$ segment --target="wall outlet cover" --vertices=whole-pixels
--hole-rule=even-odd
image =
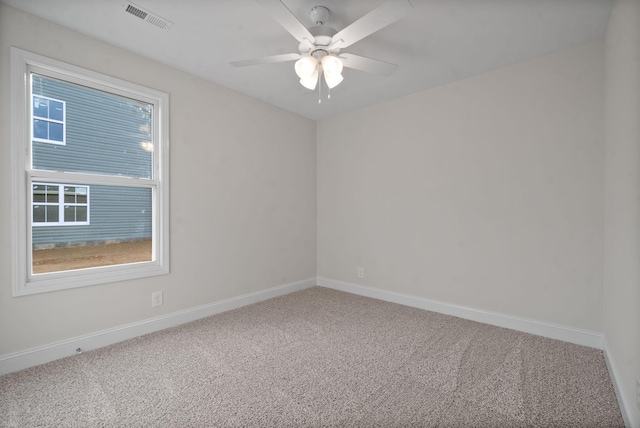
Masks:
[[[163,303],[163,298],[162,291],[158,291],[160,292],[156,292],[152,293],[152,307],[156,307],[162,305]]]

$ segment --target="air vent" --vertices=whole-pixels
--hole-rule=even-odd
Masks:
[[[124,12],[126,12],[151,24],[161,29],[166,30],[170,29],[174,23],[167,20],[147,10],[146,10],[135,4],[130,2],[123,4]]]

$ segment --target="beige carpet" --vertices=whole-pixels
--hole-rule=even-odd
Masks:
[[[9,375],[0,377],[0,427],[323,427],[328,426],[401,427],[624,427],[623,422],[601,351],[319,287],[316,287]]]

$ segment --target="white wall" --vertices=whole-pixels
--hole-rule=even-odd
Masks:
[[[605,250],[604,289],[603,297],[604,313],[604,330],[610,358],[618,379],[618,383],[627,402],[627,408],[634,413],[636,426],[640,428],[640,411],[635,404],[636,396],[634,380],[640,377],[640,0],[615,0],[605,38]]]
[[[5,199],[0,205],[0,356],[53,342],[134,322],[316,276],[316,123],[95,40],[0,4],[0,172],[0,193]],[[15,298],[11,297],[10,234],[10,155],[9,46],[13,46],[170,93],[171,275]],[[164,306],[152,309],[150,303],[151,292],[164,291]]]
[[[603,219],[603,46],[600,40],[503,68],[324,121],[318,124],[318,276],[505,314],[594,331],[602,331]],[[357,267],[364,267],[365,279],[357,279]]]

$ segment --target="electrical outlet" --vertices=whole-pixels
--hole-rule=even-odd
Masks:
[[[639,410],[640,408],[640,378],[636,378],[636,403]]]
[[[364,278],[364,268],[360,267],[358,267],[357,270],[357,274],[358,278]]]
[[[154,307],[161,306],[163,303],[163,296],[162,291],[158,291],[160,292],[156,292],[152,293],[152,307]]]

